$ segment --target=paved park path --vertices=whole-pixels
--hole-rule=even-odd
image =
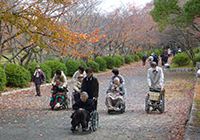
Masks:
[[[100,94],[99,98],[98,109],[100,120],[99,129],[91,134],[82,132],[74,133],[70,132],[71,122],[70,116],[73,111],[71,110],[51,111],[49,105],[51,94],[50,86],[42,87],[42,97],[35,97],[35,93],[29,93],[29,91],[23,91],[9,95],[0,96],[0,140],[32,140],[36,139],[47,140],[58,140],[56,139],[65,140],[82,140],[86,139],[91,140],[130,140],[151,140],[183,139],[185,132],[186,125],[185,124],[188,118],[188,113],[194,89],[195,77],[194,73],[165,72],[165,84],[166,92],[165,103],[166,107],[164,113],[154,112],[147,114],[144,109],[144,103],[146,94],[148,90],[146,79],[146,74],[149,67],[147,66],[142,66],[140,62],[120,69],[120,73],[124,76],[127,90],[126,111],[124,114],[113,114],[111,115],[107,114],[107,110],[105,104],[105,93],[108,87],[110,78],[113,74],[111,72],[102,74],[95,76],[98,78],[100,85]],[[71,96],[73,82],[69,82],[70,88],[69,96]]]

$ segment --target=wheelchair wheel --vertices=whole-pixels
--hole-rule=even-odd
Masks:
[[[149,100],[149,96],[147,95],[145,99],[145,110],[148,114],[150,111]]]
[[[125,111],[125,102],[121,104],[121,113],[123,114]]]
[[[163,113],[165,108],[165,102],[163,94],[161,96],[160,105],[158,109],[160,112],[161,113]]]
[[[92,118],[93,116],[92,121],[92,127],[93,131],[96,131],[98,127],[99,123],[99,116],[97,111],[94,111],[93,115]]]

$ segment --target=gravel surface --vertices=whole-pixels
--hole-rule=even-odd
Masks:
[[[51,86],[42,87],[42,97],[35,97],[35,93],[29,93],[29,91],[23,91],[9,95],[0,96],[0,104],[1,108],[0,115],[0,140],[5,140],[46,139],[50,140],[61,139],[71,140],[72,139],[76,139],[113,140],[113,139],[120,140],[124,139],[143,140],[152,140],[183,139],[185,132],[186,125],[185,124],[188,118],[188,113],[194,89],[195,75],[194,73],[179,72],[165,72],[165,86],[166,90],[165,103],[165,111],[162,115],[157,111],[147,114],[144,109],[144,103],[146,94],[148,90],[146,79],[146,74],[149,66],[143,66],[138,63],[127,67],[120,69],[120,74],[124,76],[127,93],[126,98],[126,112],[123,114],[108,114],[105,104],[105,93],[108,87],[112,73],[106,73],[95,76],[98,78],[100,85],[100,94],[98,102],[98,111],[100,119],[98,131],[90,133],[85,133],[81,132],[73,133],[69,130],[71,126],[70,121],[71,121],[70,116],[73,111],[71,109],[58,111],[54,111],[50,110],[49,103],[51,95]],[[70,82],[70,91],[67,96],[71,96],[73,82]]]

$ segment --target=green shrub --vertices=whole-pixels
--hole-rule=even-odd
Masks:
[[[144,54],[145,53],[139,52],[138,52],[135,54],[139,56],[139,59],[143,59],[142,58]]]
[[[180,53],[178,54],[174,57],[172,58],[172,62],[173,64],[177,64],[178,66],[182,66],[186,65],[190,63],[190,60],[188,56],[184,53]]]
[[[67,75],[67,67],[65,66],[66,65],[58,61],[46,61],[45,64],[51,68],[51,76],[52,78],[58,69],[59,69],[64,72],[65,75]]]
[[[195,54],[199,53],[199,47],[198,47],[193,50]]]
[[[109,69],[113,69],[115,66],[115,60],[110,56],[104,56],[103,58],[106,62],[107,68]]]
[[[77,71],[79,66],[81,65],[79,61],[78,60],[68,59],[66,63],[66,65],[68,72],[68,76],[73,76],[73,74]]]
[[[193,64],[195,67],[196,63],[196,62],[200,62],[200,54],[195,54],[195,57],[193,61]]]
[[[140,59],[138,55],[134,54],[136,55],[133,55],[134,62],[135,61],[139,61],[139,59]]]
[[[154,54],[158,56],[160,56],[160,52],[157,48],[155,51],[154,49]]]
[[[122,63],[121,64],[121,60],[116,57],[114,57],[115,62],[115,66],[118,67],[120,67]]]
[[[107,67],[106,62],[106,61],[99,57],[98,58],[97,56],[96,61],[99,65],[99,70],[102,71],[106,70]]]
[[[133,55],[126,55],[125,58],[125,63],[129,64],[133,62]]]
[[[87,67],[87,65],[84,61],[80,61],[80,66],[81,64],[84,68],[85,71]]]
[[[7,81],[6,78],[6,74],[2,67],[0,67],[0,90],[4,90],[6,86]]]
[[[125,60],[122,56],[118,54],[119,55],[115,55],[114,58],[116,57],[116,58],[120,59],[121,63],[121,65],[125,64]]]
[[[46,82],[51,82],[51,68],[45,64],[34,62],[33,61],[30,65],[29,69],[28,70],[30,71],[31,75],[32,78],[33,76],[33,75],[36,69],[35,70],[36,65],[40,65],[40,69],[44,72],[46,78]]]
[[[28,82],[32,81],[31,80],[31,75],[29,71],[24,68],[25,67],[19,66],[11,63],[10,62],[7,66],[5,71],[7,79],[7,85],[13,87],[24,87],[28,85]]]
[[[91,68],[94,72],[99,72],[99,64],[93,61],[88,61],[87,64],[87,66]]]

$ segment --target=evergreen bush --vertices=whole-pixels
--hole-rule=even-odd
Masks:
[[[46,61],[45,64],[51,68],[51,76],[52,78],[58,69],[59,69],[64,72],[65,75],[67,75],[67,67],[65,66],[66,65],[58,61]]]
[[[115,66],[118,67],[120,67],[122,63],[121,64],[121,60],[116,57],[114,57],[115,62]]]
[[[103,58],[106,62],[107,68],[109,69],[113,69],[115,66],[115,60],[110,56],[104,56]]]
[[[94,61],[88,61],[87,64],[87,66],[91,68],[94,72],[99,72],[99,64]]]
[[[87,67],[87,65],[84,61],[80,61],[80,66],[81,64],[84,68],[85,71]]]
[[[79,66],[81,65],[79,61],[78,60],[68,59],[66,63],[66,65],[68,72],[68,76],[73,76],[73,74],[77,71]]]
[[[199,53],[199,47],[198,47],[193,50],[195,54]]]
[[[115,57],[119,59],[120,59],[121,63],[121,65],[125,64],[125,59],[120,55],[118,54],[114,56],[115,59]]]
[[[133,55],[126,55],[125,58],[125,63],[129,64],[133,62]]]
[[[9,63],[7,66],[5,71],[7,79],[7,86],[16,87],[23,87],[28,86],[28,82],[32,81],[31,80],[31,76],[30,72],[23,67],[15,64]]]
[[[145,53],[139,52],[138,52],[135,54],[139,56],[139,59],[143,59],[142,58],[144,54]]]
[[[134,61],[139,61],[139,59],[140,59],[138,55],[134,54],[133,57]]]
[[[99,70],[101,71],[105,71],[107,67],[106,63],[107,62],[100,57],[98,57],[97,56],[96,61],[99,65]]]
[[[186,65],[190,63],[190,60],[188,56],[184,53],[180,53],[178,54],[174,57],[172,58],[172,62],[173,64],[177,64],[178,66],[182,66]]]
[[[4,90],[6,86],[6,82],[7,84],[5,69],[4,71],[2,67],[0,67],[0,90]]]

